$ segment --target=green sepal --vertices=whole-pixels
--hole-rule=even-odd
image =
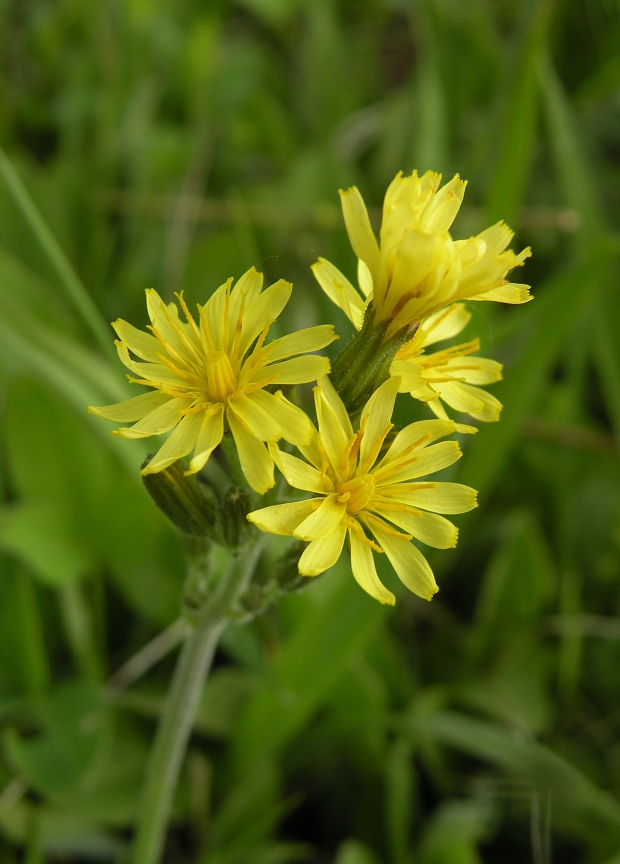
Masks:
[[[239,547],[244,541],[250,527],[246,516],[252,508],[249,495],[246,489],[235,486],[230,486],[223,495],[220,504],[220,525],[222,538],[227,546],[233,550]]]
[[[210,487],[203,483],[194,476],[185,476],[177,462],[162,471],[143,476],[143,482],[153,501],[182,534],[191,537],[217,539],[217,503],[213,492]],[[146,466],[153,456],[149,456],[142,467]]]

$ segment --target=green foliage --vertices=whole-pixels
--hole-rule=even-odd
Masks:
[[[295,282],[295,294],[278,325],[285,329],[334,321],[342,341],[350,337],[350,325],[319,290],[308,268],[322,254],[354,280],[354,262],[339,214],[337,188],[357,184],[377,216],[384,189],[398,169],[458,171],[470,184],[453,234],[466,237],[493,219],[506,218],[535,253],[518,279],[532,283],[536,301],[520,309],[478,303],[467,335],[481,335],[485,355],[504,362],[504,381],[492,389],[505,405],[501,420],[461,442],[466,456],[449,477],[479,488],[480,509],[459,518],[460,546],[431,556],[441,591],[430,604],[404,595],[386,566],[379,573],[398,597],[395,610],[377,605],[357,587],[344,562],[300,593],[286,596],[253,623],[227,629],[202,698],[175,803],[166,861],[208,864],[287,864],[298,861],[344,864],[551,864],[613,864],[620,857],[620,467],[620,298],[618,290],[620,7],[611,0],[360,0],[261,0],[85,2],[8,0],[0,6],[0,144],[0,256],[0,860],[110,860],[126,856],[144,764],[171,675],[168,656],[123,690],[107,678],[179,617],[184,565],[179,539],[150,500],[137,473],[148,451],[142,443],[117,440],[84,406],[114,403],[132,393],[119,363],[100,346],[116,316],[144,326],[144,289],[153,286],[169,301],[182,288],[190,306],[250,266]],[[267,591],[276,561],[290,563],[280,538],[270,538],[260,563]],[[399,423],[424,411],[400,396]]]

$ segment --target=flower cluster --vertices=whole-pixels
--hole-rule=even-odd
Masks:
[[[456,176],[441,188],[439,174],[409,175],[398,174],[386,192],[379,242],[375,236],[364,202],[356,187],[340,193],[345,224],[358,264],[359,292],[333,264],[320,257],[312,269],[323,290],[346,313],[366,345],[347,347],[348,376],[341,376],[339,392],[330,379],[330,360],[315,353],[338,339],[331,325],[314,326],[268,342],[269,329],[291,297],[292,285],[281,280],[263,291],[263,276],[252,268],[236,282],[228,279],[193,316],[180,294],[176,303],[166,304],[153,289],[146,292],[150,334],[120,319],[114,323],[120,359],[132,374],[129,380],[148,389],[142,394],[115,405],[88,408],[100,417],[128,425],[114,431],[123,438],[142,438],[171,433],[142,471],[153,476],[187,456],[186,475],[200,472],[226,436],[231,435],[247,485],[261,496],[274,486],[276,465],[289,487],[289,496],[280,488],[275,503],[254,509],[246,518],[263,532],[290,536],[306,544],[297,562],[300,575],[313,577],[334,565],[347,543],[353,575],[362,588],[382,603],[394,604],[394,595],[379,581],[373,553],[384,553],[402,582],[415,594],[429,600],[437,589],[432,570],[414,541],[438,548],[455,547],[458,531],[443,514],[459,514],[476,507],[476,491],[460,484],[427,479],[461,458],[456,440],[441,440],[456,432],[473,433],[477,427],[451,419],[444,406],[482,422],[498,421],[502,405],[482,387],[501,380],[501,364],[479,356],[477,338],[429,352],[428,348],[458,336],[471,320],[464,299],[522,303],[531,299],[528,286],[507,281],[507,273],[530,256],[529,248],[517,254],[508,248],[513,232],[501,222],[467,240],[453,240],[449,231],[462,202],[466,183]],[[428,405],[435,416],[395,430],[392,415],[397,393],[407,393]],[[276,387],[313,383],[316,423]],[[367,376],[371,394],[359,410],[347,408],[347,384],[354,371],[357,378]],[[300,500],[292,488],[311,495]]]

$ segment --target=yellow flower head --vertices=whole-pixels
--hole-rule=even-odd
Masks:
[[[372,299],[376,310],[376,324],[389,321],[386,339],[403,328],[411,326],[452,302],[463,299],[491,300],[509,303],[524,303],[530,299],[529,286],[507,282],[505,277],[512,268],[522,265],[531,254],[529,248],[517,254],[507,248],[514,234],[504,223],[500,222],[471,239],[454,241],[448,233],[462,203],[466,182],[457,175],[440,189],[441,175],[428,170],[421,178],[415,170],[410,177],[398,173],[386,192],[379,243],[374,235],[363,199],[356,187],[340,192],[344,218],[351,245],[359,260],[358,277],[362,297],[346,278],[330,262],[320,258],[312,269],[317,279],[330,298],[343,309],[356,327],[360,329],[367,303]]]
[[[152,389],[146,393],[112,406],[89,407],[90,413],[119,422],[134,422],[114,433],[126,438],[142,438],[173,431],[142,474],[155,473],[193,452],[188,474],[198,473],[222,439],[226,423],[236,443],[242,469],[251,487],[262,494],[274,485],[273,459],[263,442],[274,442],[281,438],[298,445],[309,444],[314,429],[306,414],[287,400],[280,391],[273,394],[264,389],[270,385],[287,385],[311,382],[330,372],[328,359],[314,355],[293,357],[322,348],[337,338],[331,324],[308,328],[264,344],[270,327],[288,302],[293,287],[282,279],[262,292],[263,276],[252,267],[232,288],[232,278],[219,288],[203,306],[198,305],[198,324],[191,315],[181,295],[177,296],[187,321],[182,321],[175,303],[166,305],[154,289],[146,291],[151,336],[120,319],[113,324],[119,338],[116,343],[121,361],[136,375],[128,380]]]
[[[456,430],[453,421],[432,420],[413,423],[399,432],[384,456],[381,448],[392,427],[390,420],[400,381],[396,378],[388,379],[372,396],[363,408],[359,429],[355,432],[342,402],[328,379],[323,377],[314,390],[319,429],[309,446],[299,447],[305,461],[271,447],[276,462],[290,485],[318,495],[307,500],[268,507],[248,514],[248,519],[265,532],[293,536],[309,542],[299,561],[301,575],[314,576],[334,565],[339,557],[348,533],[353,575],[362,588],[382,603],[394,604],[394,596],[378,579],[372,551],[385,552],[399,577],[410,590],[428,600],[438,589],[431,569],[423,555],[411,541],[415,538],[438,549],[456,546],[457,528],[437,513],[462,513],[476,506],[475,490],[460,484],[437,482],[410,482],[449,466],[462,455],[456,441],[433,442]]]
[[[476,339],[429,354],[424,353],[427,346],[453,337],[462,331],[471,317],[461,302],[439,311],[423,321],[412,340],[400,349],[390,368],[391,375],[401,377],[400,392],[409,392],[413,398],[426,402],[438,418],[445,420],[449,419],[441,400],[457,411],[469,414],[475,419],[484,422],[498,421],[502,406],[496,398],[478,386],[496,382],[502,379],[502,365],[496,361],[471,355],[479,349],[479,340]],[[464,433],[476,433],[476,427],[456,423],[456,431]]]

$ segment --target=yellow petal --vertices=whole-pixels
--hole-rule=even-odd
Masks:
[[[318,386],[315,390],[315,394],[319,390],[322,399],[333,411],[347,438],[353,436],[353,430],[348,413],[343,403],[332,384],[329,378],[324,377],[317,381]]]
[[[467,357],[454,357],[436,370],[439,377],[446,371],[451,375],[463,379],[466,383],[474,385],[485,385],[497,382],[502,379],[502,364],[491,359],[474,356]]]
[[[230,293],[230,329],[229,338],[231,343],[234,336],[237,321],[242,310],[247,310],[250,305],[260,294],[263,283],[263,275],[253,267],[241,276],[232,289]]]
[[[481,240],[485,243],[487,252],[492,255],[497,255],[503,252],[511,242],[514,236],[514,232],[502,220],[481,232],[476,239]]]
[[[427,346],[456,336],[465,328],[471,319],[471,314],[466,310],[465,303],[456,303],[435,313],[423,321],[419,328],[423,335],[423,345]]]
[[[456,431],[453,420],[446,420],[435,420],[419,421],[409,425],[400,431],[394,440],[385,457],[382,464],[396,459],[406,450],[414,445],[416,449],[425,447],[437,440]]]
[[[372,551],[360,538],[356,531],[349,530],[349,536],[351,551],[351,562],[353,575],[362,589],[375,599],[384,604],[395,605],[395,597],[381,582],[377,574]]]
[[[484,411],[485,404],[483,400],[483,394],[486,392],[463,384],[458,382],[446,382],[435,386],[441,397],[449,406],[460,412],[477,416],[479,413]],[[499,411],[498,411],[495,419],[499,419]]]
[[[348,415],[344,410],[342,403],[327,378],[322,378],[315,389],[315,403],[321,440],[333,467],[337,469],[340,465],[345,449],[353,433]]]
[[[246,428],[235,416],[230,409],[227,413],[227,420],[234,438],[242,470],[251,488],[260,494],[264,494],[269,489],[275,484],[273,460],[264,444],[249,432]]]
[[[483,409],[472,414],[475,419],[482,422],[494,422],[498,421],[503,407],[501,402],[493,395],[482,389],[471,386],[467,384],[461,384],[460,386],[470,392],[475,391],[475,396],[483,402]]]
[[[306,576],[315,576],[332,567],[337,561],[341,554],[347,529],[342,522],[337,530],[328,537],[310,542],[299,559],[299,573]]]
[[[282,436],[285,440],[298,446],[310,445],[314,431],[313,425],[305,412],[287,400],[279,390],[275,395],[262,390],[252,394],[251,398],[273,417],[280,427]]]
[[[282,431],[277,419],[266,410],[260,397],[256,399],[257,393],[247,396],[242,393],[238,393],[228,399],[229,409],[246,426],[253,436],[262,441],[276,441],[282,436]]]
[[[406,294],[414,289],[444,258],[444,243],[441,238],[416,231],[411,231],[406,235],[395,256],[393,273],[389,292],[390,302],[389,306],[390,310]]]
[[[196,473],[202,469],[208,460],[212,452],[220,443],[223,437],[224,431],[223,421],[224,417],[224,413],[222,407],[218,405],[214,412],[206,411],[205,412],[195,448],[195,454],[190,462],[189,469],[186,473],[188,475]]]
[[[289,300],[292,289],[292,284],[280,279],[264,291],[254,300],[244,312],[242,320],[242,333],[240,345],[240,357],[246,352],[254,341],[264,329],[277,319]]]
[[[178,355],[187,356],[188,348],[182,334],[184,332],[181,328],[176,307],[172,304],[176,312],[172,316],[170,310],[159,295],[154,289],[146,289],[147,308],[148,314],[154,328],[165,342],[168,348]]]
[[[333,490],[326,489],[320,472],[314,467],[292,455],[283,452],[275,445],[270,446],[270,452],[277,466],[290,485],[301,490],[325,494]]]
[[[365,462],[380,437],[385,435],[386,429],[390,423],[400,382],[398,378],[390,378],[379,387],[367,402],[362,412],[361,422],[366,424],[360,450],[360,461]],[[375,453],[374,457],[375,461],[379,453]]]
[[[370,271],[374,283],[377,283],[379,272],[379,264],[380,258],[379,247],[371,226],[367,210],[361,195],[355,186],[345,191],[340,190],[341,203],[347,232],[353,249],[358,258],[364,261]]]
[[[292,535],[298,525],[319,507],[323,499],[311,499],[303,501],[281,504],[265,508],[249,513],[247,518],[262,531],[269,533],[288,536]]]
[[[368,267],[363,260],[358,259],[358,283],[361,291],[367,299],[373,290],[373,282],[372,275]]]
[[[270,363],[298,354],[304,354],[322,349],[338,338],[335,333],[333,325],[321,325],[300,330],[278,339],[269,344],[267,356],[265,362]]]
[[[162,354],[163,348],[159,341],[153,336],[138,329],[121,318],[111,324],[118,336],[132,353],[144,360],[151,361],[157,361],[157,355]]]
[[[312,465],[320,470],[322,466],[323,458],[318,445],[319,443],[319,438],[318,433],[313,425],[311,441],[308,445],[296,445],[306,460]]]
[[[209,329],[212,338],[217,351],[227,351],[229,346],[230,326],[231,323],[230,308],[229,304],[228,323],[228,329],[225,328],[226,318],[226,305],[230,303],[230,289],[233,281],[230,277],[225,283],[220,286],[211,296],[204,306],[203,310]]]
[[[368,522],[372,532],[388,557],[398,576],[408,589],[424,599],[430,600],[438,589],[433,573],[427,561],[418,549],[409,541],[394,536],[386,530],[379,519],[374,518]]]
[[[436,482],[438,483],[400,484],[382,490],[382,496],[387,498],[391,501],[438,513],[455,514],[467,512],[477,507],[477,491],[463,484],[447,482]]]
[[[414,509],[408,510],[392,510],[388,507],[376,506],[376,512],[385,519],[392,522],[407,533],[426,544],[439,549],[455,548],[458,538],[458,529],[448,520],[436,514]]]
[[[166,468],[174,462],[187,455],[194,449],[202,423],[203,417],[199,414],[185,415],[179,422],[166,441],[148,465],[141,471],[142,475],[156,473]]]
[[[167,400],[164,404],[152,411],[132,427],[119,429],[115,434],[125,439],[137,439],[165,433],[174,427],[181,420],[181,411],[188,406],[187,400],[173,398]]]
[[[166,366],[160,363],[140,362],[133,361],[130,357],[126,346],[123,342],[117,341],[116,345],[119,356],[125,366],[137,375],[153,383],[154,386],[160,386],[178,389],[187,387],[187,382]]]
[[[88,406],[88,412],[100,417],[118,422],[134,422],[143,418],[156,409],[170,401],[171,397],[159,390],[153,390],[112,405],[98,407],[94,406]]]
[[[422,370],[419,364],[414,360],[402,360],[396,359],[391,363],[390,372],[390,376],[398,376],[399,380],[399,392],[404,393],[418,390],[423,384]]]
[[[436,472],[451,465],[461,457],[462,453],[456,441],[445,441],[425,448],[406,457],[401,460],[387,461],[382,463],[380,468],[375,475],[376,484],[381,486],[419,478]]]
[[[321,539],[330,535],[337,531],[346,511],[346,504],[338,502],[338,495],[334,493],[329,495],[324,499],[319,508],[298,525],[294,533],[297,538],[304,540],[312,540]]]
[[[461,180],[458,174],[446,184],[431,198],[420,220],[420,224],[425,230],[437,233],[447,232],[452,224],[461,206],[467,183]]]
[[[533,299],[531,294],[529,285],[514,283],[508,283],[476,296],[476,300],[501,302],[509,304],[519,305],[528,302]]]
[[[269,384],[292,385],[313,382],[330,372],[330,364],[328,358],[315,355],[305,355],[269,365],[264,367],[257,380],[267,379]]]
[[[344,312],[358,330],[362,327],[365,305],[363,300],[348,279],[332,264],[324,258],[319,258],[317,262],[312,265],[311,269],[320,285],[329,298]]]

